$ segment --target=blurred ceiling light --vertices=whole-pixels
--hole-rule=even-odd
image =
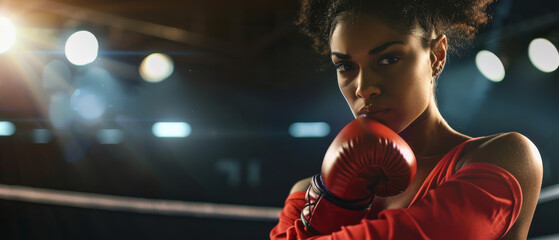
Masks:
[[[80,89],[75,90],[70,99],[70,104],[73,110],[78,113],[79,116],[86,120],[90,121],[94,121],[98,119],[104,113],[106,109],[106,105],[104,101],[96,94],[94,92],[87,89],[80,88]]]
[[[497,55],[491,52],[486,50],[481,50],[476,56],[475,62],[478,69],[485,77],[494,82],[499,82],[503,80],[505,76],[505,69],[503,64]]]
[[[0,17],[0,54],[1,54],[7,51],[14,45],[16,38],[16,31],[14,26],[11,21],[6,18],[2,17]]]
[[[0,136],[10,136],[14,134],[16,129],[14,124],[8,121],[0,121]]]
[[[291,124],[289,128],[289,132],[292,137],[299,138],[321,137],[325,137],[326,136],[330,133],[330,125],[324,122],[297,122],[292,124]]]
[[[154,83],[162,81],[169,77],[173,73],[174,69],[174,64],[171,58],[167,55],[159,53],[153,53],[146,57],[142,62],[139,69],[139,72],[141,76],[145,81]]]
[[[88,64],[92,62],[97,58],[99,46],[96,38],[91,32],[85,31],[78,31],[70,36],[66,42],[65,49],[65,53],[67,58],[72,64],[80,66]]]
[[[184,122],[156,122],[152,127],[152,132],[156,137],[167,138],[183,138],[189,136],[191,133],[191,127],[188,123]]]
[[[538,69],[543,72],[549,73],[555,71],[559,66],[559,53],[557,49],[552,42],[546,39],[542,38],[538,38],[531,41],[529,45],[528,52],[529,58],[533,65]]]

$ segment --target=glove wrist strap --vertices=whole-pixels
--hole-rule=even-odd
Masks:
[[[370,196],[361,199],[351,200],[343,199],[336,196],[330,192],[324,183],[320,173],[313,176],[311,187],[314,186],[318,189],[312,189],[319,194],[324,198],[336,205],[343,208],[353,210],[362,210],[371,208],[373,198]],[[367,202],[364,205],[363,202]]]

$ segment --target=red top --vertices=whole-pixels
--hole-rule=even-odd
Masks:
[[[458,172],[454,171],[456,163],[463,148],[469,140],[456,147],[444,156],[426,179],[408,208],[382,210],[377,214],[373,211],[357,225],[341,227],[342,229],[329,235],[313,236],[306,231],[300,219],[300,213],[305,204],[305,192],[301,191],[295,192],[288,196],[284,208],[280,214],[279,224],[270,232],[271,239],[315,239],[320,240],[333,239],[362,239],[366,240],[381,239],[499,239],[503,237],[514,223],[519,214],[522,202],[522,195],[520,186],[514,176],[504,169],[496,165],[488,163],[471,163],[463,167]]]

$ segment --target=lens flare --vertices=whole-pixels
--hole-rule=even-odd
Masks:
[[[106,109],[106,105],[104,100],[94,92],[83,88],[75,90],[70,99],[70,104],[73,110],[81,117],[85,120],[92,121],[96,120],[102,116]]]
[[[328,123],[322,122],[297,122],[292,124],[291,124],[289,128],[289,132],[292,137],[299,138],[314,138],[323,137],[327,136],[330,132],[330,127]]]
[[[160,82],[166,79],[173,73],[174,69],[174,64],[171,58],[164,54],[156,53],[151,54],[142,61],[139,71],[141,76],[145,81],[154,83],[156,82]]]
[[[0,121],[0,136],[10,136],[14,134],[16,130],[16,129],[15,125],[11,122],[7,121]]]
[[[96,38],[91,32],[85,31],[80,31],[71,35],[68,39],[65,46],[65,53],[67,58],[72,64],[80,66],[88,64],[93,62],[97,58],[99,46]]]
[[[152,132],[156,137],[167,138],[183,138],[189,136],[191,133],[191,127],[188,123],[184,122],[156,122],[152,127]]]
[[[529,58],[533,65],[538,69],[543,72],[549,73],[555,71],[559,66],[559,53],[557,49],[552,42],[546,39],[542,38],[537,38],[532,41],[529,45],[528,52]]]
[[[0,54],[1,54],[7,51],[14,45],[16,38],[16,32],[15,27],[12,23],[11,21],[6,18],[2,17],[0,17]]]
[[[476,65],[478,69],[485,77],[494,82],[499,82],[503,80],[505,76],[505,69],[503,64],[496,54],[486,50],[481,50],[476,56]]]

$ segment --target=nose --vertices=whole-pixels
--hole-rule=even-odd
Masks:
[[[378,82],[374,80],[374,74],[366,71],[360,71],[359,75],[357,77],[357,86],[355,94],[357,97],[367,99],[374,97],[375,97],[381,94],[381,89]]]

